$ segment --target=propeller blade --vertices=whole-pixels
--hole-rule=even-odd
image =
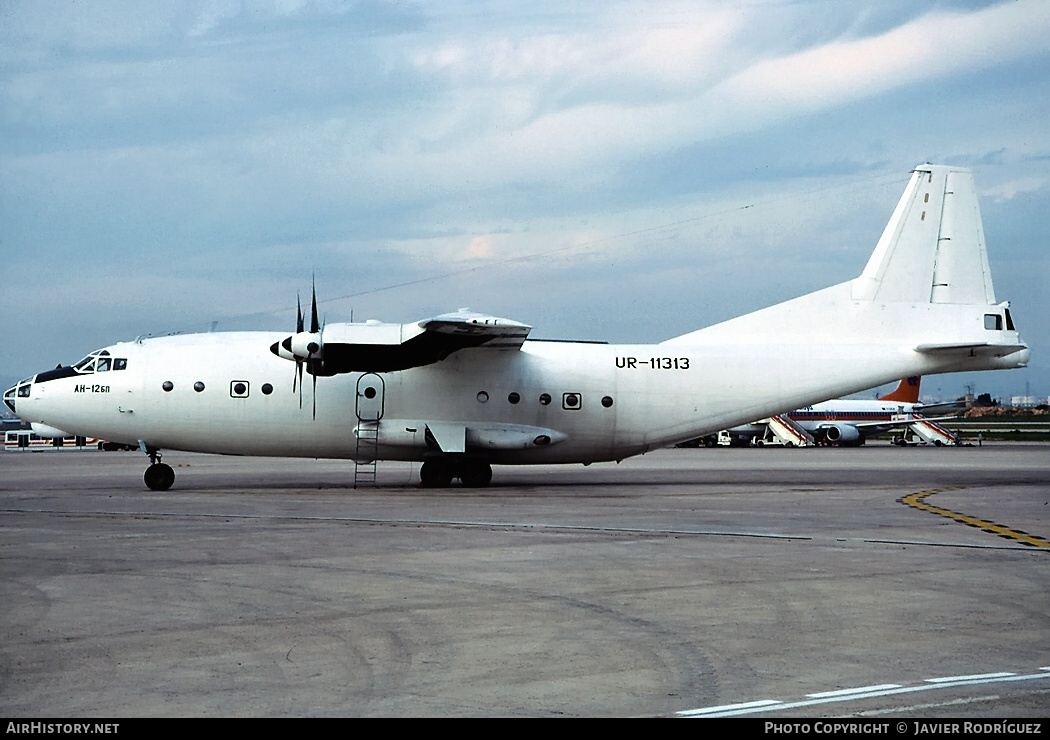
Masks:
[[[320,324],[318,316],[316,293],[315,280],[312,284],[311,318],[311,326],[310,333],[318,333],[320,330]]]
[[[298,379],[299,402],[300,410],[302,407],[302,392],[303,362],[297,359],[295,371],[293,375],[293,393],[295,393],[297,388],[297,381]],[[304,328],[304,318],[301,306],[301,297],[297,291],[297,309],[296,330],[297,334],[303,332]]]
[[[299,385],[299,407],[302,408],[303,365],[303,361],[296,361],[296,373],[298,377]],[[295,389],[295,381],[293,377],[293,393]]]
[[[312,373],[313,383],[313,419],[316,420],[316,397],[317,381],[317,377],[316,373]]]

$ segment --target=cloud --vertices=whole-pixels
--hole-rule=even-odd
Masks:
[[[982,190],[981,194],[997,201],[1004,201],[1011,200],[1019,194],[1029,193],[1040,190],[1046,183],[1048,179],[1041,177],[1025,177],[998,184],[994,187]]]
[[[0,342],[18,348],[20,375],[40,344],[72,342],[60,315],[105,279],[128,282],[122,301],[94,301],[91,319],[101,341],[125,334],[131,316],[136,330],[179,327],[208,313],[253,313],[277,294],[287,306],[316,269],[327,296],[358,295],[389,285],[413,286],[346,302],[381,317],[407,320],[462,304],[548,325],[545,335],[588,335],[573,324],[606,321],[608,339],[644,339],[652,327],[680,321],[681,330],[854,274],[879,233],[910,165],[929,159],[972,165],[989,205],[1010,200],[1027,205],[1012,248],[1033,255],[1029,277],[1047,263],[1026,219],[1040,218],[1047,182],[1050,5],[1043,2],[835,3],[805,1],[529,4],[310,2],[271,3],[7,3],[0,6],[0,227],[6,274],[57,285],[63,311],[7,323]],[[22,317],[33,291],[7,289],[0,297],[0,313]],[[623,302],[629,285],[631,313],[622,332],[611,325]],[[991,206],[986,221],[990,243],[1002,243]]]
[[[450,92],[422,101],[416,119],[400,119],[401,129],[390,130],[382,120],[385,144],[363,153],[363,177],[384,189],[440,182],[443,193],[470,192],[515,183],[574,179],[604,184],[617,175],[608,165],[646,159],[692,144],[742,132],[768,129],[790,119],[835,109],[903,87],[938,84],[936,80],[1043,54],[1050,27],[1050,6],[1008,2],[973,12],[931,12],[870,36],[824,38],[802,49],[760,48],[750,37],[766,38],[777,19],[777,5],[766,19],[753,7],[735,13],[720,5],[705,5],[673,16],[674,25],[621,25],[624,13],[605,19],[593,33],[531,34],[513,26],[502,34],[492,27],[467,39],[444,40],[431,46],[420,38],[406,55],[425,88]]]
[[[1007,3],[971,13],[933,12],[873,37],[837,40],[785,56],[764,59],[722,83],[716,96],[735,106],[756,112],[767,111],[766,119],[787,113],[810,112],[918,82],[930,83],[945,75],[957,75],[993,64],[1004,64],[1015,58],[1045,54],[1045,39],[1050,31],[1050,6],[1025,3]]]
[[[470,242],[467,248],[467,257],[474,259],[490,259],[493,255],[493,240],[489,237],[474,237]]]

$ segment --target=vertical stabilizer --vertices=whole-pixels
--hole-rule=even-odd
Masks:
[[[879,400],[886,401],[892,401],[916,404],[919,400],[921,376],[911,376],[901,380],[897,387],[889,393],[879,398]]]
[[[860,278],[854,281],[853,298],[860,300],[914,303],[995,304],[995,300],[975,186],[971,171],[963,168],[926,164],[916,168],[908,185]]]

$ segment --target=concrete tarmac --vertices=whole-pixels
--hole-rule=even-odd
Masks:
[[[148,492],[141,482],[147,459],[139,453],[0,452],[0,715],[13,718],[377,716],[386,717],[689,717],[1046,718],[1050,707],[1050,446],[1000,443],[968,448],[897,448],[875,441],[857,449],[673,449],[614,464],[497,468],[489,489],[420,489],[416,464],[380,463],[377,488],[352,489],[353,464],[343,461],[259,459],[168,453],[178,479],[168,493]]]

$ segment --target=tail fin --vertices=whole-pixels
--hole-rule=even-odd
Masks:
[[[883,401],[893,401],[903,403],[909,403],[913,404],[918,403],[920,386],[921,380],[921,376],[912,376],[901,380],[895,390],[877,399]]]
[[[833,360],[854,369],[841,372],[841,385],[826,384],[827,398],[857,392],[851,381],[866,376],[871,387],[912,375],[1024,367],[1030,352],[1016,331],[1006,303],[996,303],[973,175],[967,168],[925,164],[917,167],[862,273],[858,277],[755,312],[667,340],[664,344],[779,347],[779,357],[802,357],[819,346],[827,364]]]
[[[853,299],[916,303],[980,304],[992,305],[996,303],[986,251],[984,234],[972,172],[965,168],[925,164],[916,168],[909,183],[862,274],[853,284]]]

